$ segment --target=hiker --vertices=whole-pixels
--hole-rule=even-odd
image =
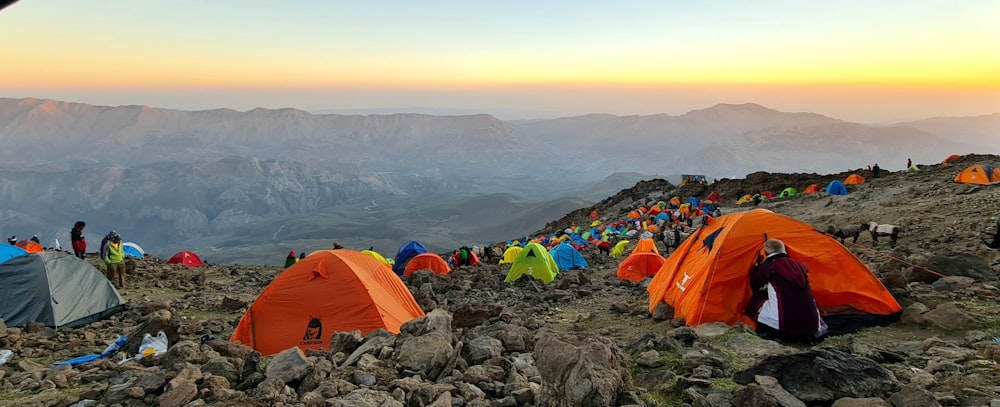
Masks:
[[[105,258],[107,253],[106,252],[108,242],[114,237],[119,235],[112,229],[101,241],[99,253],[100,253],[101,259]]]
[[[907,161],[906,168],[909,169],[912,165],[912,161],[909,157]]]
[[[105,246],[103,260],[106,264],[107,270],[107,278],[119,289],[124,289],[125,265],[125,254],[122,244],[122,240],[120,236],[116,234],[110,238]]]
[[[288,268],[295,264],[297,260],[297,259],[294,250],[290,251],[286,257],[284,267]]]
[[[82,259],[85,257],[86,247],[87,246],[85,237],[82,235],[86,225],[84,221],[76,221],[71,231],[71,243],[75,256]]]
[[[466,265],[470,265],[472,256],[471,250],[466,246],[461,246],[457,251],[454,258],[456,261],[455,265],[459,266]]]
[[[752,200],[755,207],[759,206],[760,203],[762,199],[760,194],[755,194],[752,196]]]
[[[880,168],[878,164],[876,162],[872,169],[871,168],[873,178],[879,178],[880,174]]]
[[[299,256],[298,261],[302,261],[301,260],[306,258],[306,253],[303,251],[301,251]]]
[[[826,333],[827,327],[822,318],[812,292],[808,277],[808,270],[804,265],[788,256],[784,243],[777,239],[769,239],[764,244],[765,258],[756,265],[750,274],[750,285],[753,293],[743,313],[757,321],[757,334],[767,339],[777,339],[793,342],[814,342]]]
[[[33,235],[30,239],[32,242],[40,244],[40,240],[38,236],[37,235]]]
[[[11,235],[7,240],[9,245],[16,245],[17,241],[16,235]]]
[[[333,249],[335,250],[339,249],[343,249],[344,248],[338,241],[334,241],[333,244]]]

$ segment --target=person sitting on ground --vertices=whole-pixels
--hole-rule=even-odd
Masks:
[[[753,293],[743,313],[757,322],[757,334],[764,338],[777,339],[792,342],[814,342],[826,334],[827,327],[822,318],[811,289],[806,266],[788,255],[784,243],[777,239],[769,239],[764,244],[766,258],[754,267],[750,274],[750,285]]]
[[[107,278],[119,289],[124,289],[125,267],[125,255],[120,236],[116,234],[110,238],[105,248],[105,254],[102,259],[106,263],[107,271]]]
[[[85,257],[86,248],[87,244],[83,232],[86,226],[85,221],[76,221],[71,231],[71,243],[75,256],[82,259]]]
[[[344,248],[338,241],[334,241],[333,244],[333,249],[335,250],[339,249],[343,249]]]
[[[299,257],[299,261],[306,258],[306,253],[303,251],[301,251]]]
[[[291,251],[290,251],[286,257],[284,267],[288,268],[295,264],[297,260],[296,256],[293,250]]]

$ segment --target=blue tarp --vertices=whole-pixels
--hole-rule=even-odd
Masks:
[[[135,246],[127,245],[123,245],[122,247],[124,252],[126,256],[137,258],[143,258],[143,253],[140,252]]]
[[[583,269],[587,267],[587,262],[579,252],[569,244],[564,242],[552,248],[549,252],[560,271],[564,271],[576,269]]]
[[[844,184],[839,180],[833,180],[826,189],[826,193],[833,195],[847,195],[848,192]]]
[[[393,266],[393,270],[396,274],[401,276],[404,272],[406,267],[406,263],[413,257],[419,254],[429,252],[421,243],[415,241],[411,241],[400,248],[395,257],[395,263]]]
[[[19,247],[7,244],[0,244],[0,263],[1,263],[15,257],[28,254],[28,252],[23,249]]]

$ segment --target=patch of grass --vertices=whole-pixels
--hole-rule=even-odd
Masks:
[[[745,370],[753,366],[757,362],[753,358],[739,354],[739,353],[729,348],[721,346],[717,348],[733,372]]]
[[[0,389],[0,402],[15,401],[32,395],[33,393],[26,390],[14,389]]]
[[[176,314],[182,317],[185,317],[190,320],[200,321],[219,320],[227,321],[237,314],[235,312],[207,311],[191,308],[188,309],[178,310],[177,309]]]
[[[640,398],[647,406],[668,407],[681,407],[684,403],[680,392],[675,389],[669,391],[663,388],[642,394]]]
[[[664,363],[664,367],[676,373],[683,367],[683,363],[682,356],[677,352],[670,351],[666,352],[660,352],[660,356]]]
[[[710,379],[712,386],[718,389],[724,390],[728,392],[732,392],[741,386],[735,382],[730,378],[714,378]]]

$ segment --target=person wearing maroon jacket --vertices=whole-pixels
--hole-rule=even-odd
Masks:
[[[826,333],[827,329],[817,305],[808,278],[808,271],[805,265],[789,256],[782,241],[775,239],[765,241],[764,247],[766,258],[754,267],[750,275],[750,285],[753,293],[744,311],[749,316],[757,322],[757,334],[765,338],[794,342],[816,342]]]
[[[83,234],[86,224],[84,221],[76,221],[71,231],[71,245],[76,256],[81,259],[85,257],[85,254],[87,245],[86,240]]]

